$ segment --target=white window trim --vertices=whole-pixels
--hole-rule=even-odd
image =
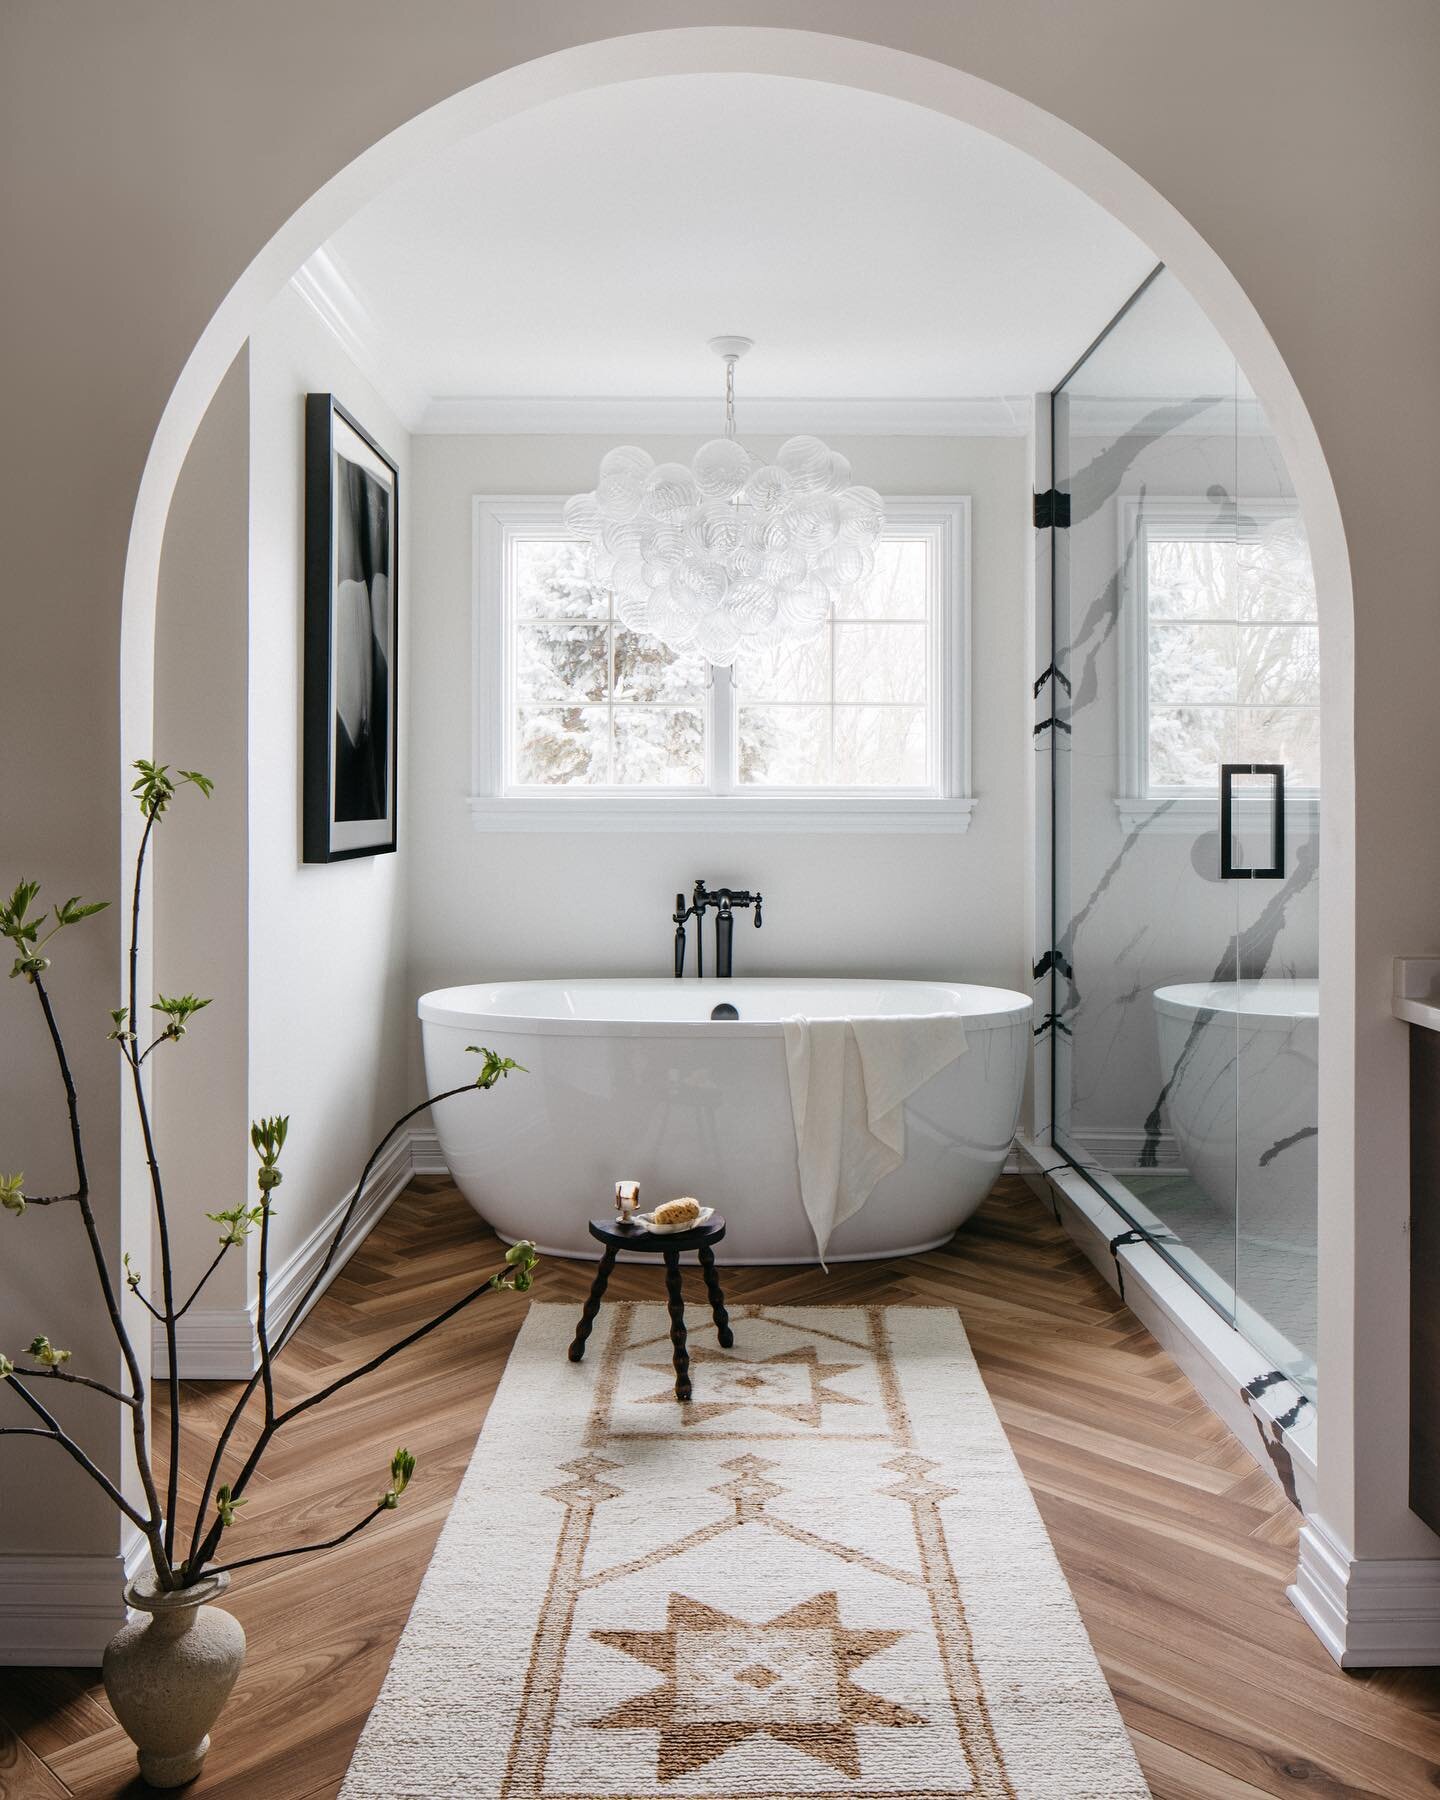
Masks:
[[[886,497],[887,520],[929,536],[936,553],[939,600],[932,644],[937,676],[931,756],[938,792],[877,788],[841,790],[772,789],[618,792],[613,789],[507,789],[505,769],[511,648],[504,607],[504,562],[509,535],[517,531],[558,531],[564,496],[474,496],[472,535],[472,783],[468,806],[476,830],[603,832],[694,829],[736,832],[966,832],[976,803],[970,792],[970,501],[968,497]],[[712,710],[711,754],[729,754],[713,719],[727,710],[717,696]]]
[[[1177,526],[1198,537],[1230,538],[1234,526],[1219,517],[1213,500],[1149,496],[1121,496],[1117,503],[1117,568],[1120,572],[1118,790],[1114,806],[1126,832],[1145,828],[1149,834],[1194,834],[1219,827],[1218,794],[1197,790],[1151,791],[1148,787],[1148,609],[1138,580],[1146,557],[1145,528],[1151,522]],[[1286,787],[1286,837],[1306,837],[1318,830],[1319,789]],[[1262,522],[1300,517],[1298,502],[1281,499],[1245,499],[1244,513]],[[1236,795],[1236,823],[1261,822],[1269,817],[1270,798],[1250,800]]]

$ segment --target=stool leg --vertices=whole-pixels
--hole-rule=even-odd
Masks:
[[[615,1247],[607,1245],[605,1249],[578,1324],[575,1336],[568,1350],[569,1361],[578,1362],[582,1360],[586,1341],[590,1335],[607,1286],[609,1277],[618,1253]]]
[[[697,1251],[702,1268],[720,1345],[727,1349],[733,1347],[734,1340],[713,1253],[708,1245],[700,1245]]]
[[[671,1324],[670,1336],[674,1347],[673,1359],[676,1376],[675,1392],[678,1401],[689,1402],[692,1393],[683,1306],[683,1292],[678,1251],[667,1249],[663,1252],[666,1269],[666,1280],[668,1307]]]

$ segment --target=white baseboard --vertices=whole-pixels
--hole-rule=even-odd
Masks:
[[[1440,1559],[1354,1559],[1318,1518],[1312,1516],[1301,1530],[1296,1580],[1288,1591],[1290,1599],[1340,1667],[1348,1669],[1440,1665]]]
[[[127,1525],[126,1542],[115,1554],[53,1555],[0,1554],[0,1666],[98,1667],[106,1642],[125,1621],[124,1583],[142,1567],[148,1550],[143,1537]]]
[[[202,1309],[198,1304],[176,1324],[179,1367],[182,1378],[198,1380],[246,1379],[257,1367],[254,1308]],[[169,1362],[163,1325],[152,1322],[152,1380],[168,1379]]]
[[[1072,1129],[1069,1134],[1087,1158],[1093,1159],[1100,1167],[1113,1169],[1174,1168],[1180,1165],[1179,1147],[1171,1132],[1163,1131],[1154,1134],[1131,1128]]]
[[[246,1307],[227,1309],[195,1308],[177,1323],[180,1375],[186,1380],[245,1380],[257,1370],[256,1303],[253,1295]],[[415,1173],[445,1172],[437,1137],[432,1129],[422,1128],[398,1135],[374,1171],[366,1200],[357,1210],[322,1281],[304,1310],[314,1304]],[[302,1295],[321,1267],[328,1245],[353,1195],[353,1189],[341,1197],[301,1245],[269,1277],[269,1313],[272,1335],[289,1324]],[[164,1328],[157,1322],[152,1325],[152,1370],[157,1379],[169,1376]]]
[[[418,1175],[425,1174],[449,1175],[449,1168],[440,1147],[438,1135],[432,1127],[414,1129],[410,1137],[413,1172]]]

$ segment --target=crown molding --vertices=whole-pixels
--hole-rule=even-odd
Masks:
[[[432,396],[424,406],[416,430],[428,435],[558,435],[715,436],[722,430],[722,408],[714,395],[689,397]],[[1025,437],[1033,399],[998,397],[976,398],[791,398],[746,396],[741,405],[742,435],[750,437],[788,436],[803,432],[826,436]]]
[[[429,402],[423,386],[406,375],[402,359],[396,355],[349,275],[333,252],[323,247],[313,253],[291,279],[291,287],[304,299],[350,360],[411,433],[418,431]]]
[[[431,395],[407,370],[405,357],[368,308],[350,274],[332,250],[321,247],[293,275],[290,286],[303,298],[352,362],[413,434],[499,436],[557,435],[714,436],[722,429],[722,410],[717,396],[493,396]],[[744,428],[751,437],[786,437],[803,432],[826,436],[1025,437],[1034,397],[747,397],[742,407]]]

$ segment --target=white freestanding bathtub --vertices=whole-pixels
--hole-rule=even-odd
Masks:
[[[1318,980],[1267,978],[1231,982],[1178,984],[1154,992],[1162,1069],[1168,1085],[1165,1103],[1183,1163],[1215,1204],[1229,1216],[1238,1211],[1245,1234],[1271,1243],[1314,1246],[1316,1227],[1318,1093]]]
[[[729,1227],[716,1259],[736,1263],[815,1262],[815,1242],[800,1198],[782,1019],[958,1013],[967,1021],[967,1051],[917,1091],[906,1105],[906,1161],[878,1185],[866,1205],[832,1234],[826,1261],[894,1256],[943,1244],[982,1201],[1002,1168],[1017,1126],[1030,1038],[1030,999],[991,987],[910,981],[746,979],[723,980],[603,979],[484,984],[437,990],[419,1000],[428,1084],[433,1094],[475,1079],[477,1060],[465,1047],[480,1043],[527,1067],[490,1092],[462,1094],[435,1107],[435,1125],[452,1177],[475,1209],[507,1240],[529,1238],[550,1254],[594,1258],[600,1249],[586,1232],[586,1219],[613,1211],[613,1183],[637,1179],[644,1206],[689,1193],[723,1212]],[[738,1021],[711,1021],[711,1009],[723,1002],[738,1008]]]

